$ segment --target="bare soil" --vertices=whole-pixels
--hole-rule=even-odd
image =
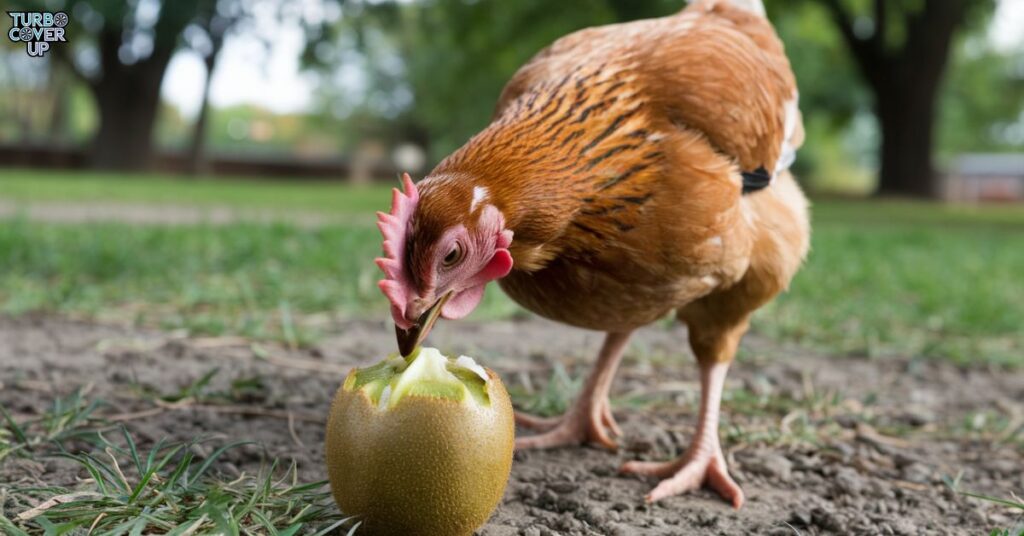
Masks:
[[[112,222],[157,225],[186,225],[191,224],[224,225],[240,222],[267,222],[286,221],[291,225],[309,228],[324,226],[331,223],[348,222],[349,218],[309,212],[293,213],[282,213],[271,210],[242,209],[218,205],[204,206],[158,203],[141,203],[63,202],[59,201],[24,203],[0,199],[0,218],[23,217],[31,221],[62,223],[81,223]]]
[[[945,362],[906,358],[876,359],[819,355],[749,336],[727,383],[722,433],[733,473],[746,492],[747,504],[737,512],[706,490],[648,505],[641,499],[653,481],[617,475],[617,467],[627,459],[664,459],[682,453],[692,432],[698,394],[697,374],[681,327],[651,327],[639,335],[615,384],[615,414],[625,431],[618,453],[587,447],[518,453],[504,501],[480,535],[871,534],[988,534],[991,529],[1020,529],[1024,520],[1011,510],[954,493],[949,485],[1002,498],[1024,490],[1024,376],[1020,372],[955,366]],[[210,445],[248,439],[256,444],[229,451],[217,467],[226,474],[257,470],[270,456],[296,459],[303,480],[322,480],[322,419],[347,368],[372,363],[395,348],[386,322],[354,321],[340,323],[338,333],[308,350],[291,350],[233,339],[190,339],[162,332],[98,325],[48,317],[0,318],[0,402],[20,418],[43,412],[56,396],[84,386],[89,397],[106,400],[105,414],[128,417],[127,426],[144,442],[209,436]],[[503,374],[508,385],[542,387],[550,377],[553,363],[560,362],[576,375],[585,373],[600,343],[600,336],[532,319],[521,321],[442,324],[429,342],[445,350],[469,354]],[[189,385],[214,368],[221,369],[207,390],[229,392],[233,380],[258,378],[244,394],[225,404],[197,404],[160,409],[137,393],[142,388],[170,394]],[[75,467],[58,459],[30,461],[13,459],[0,468],[0,483],[71,485],[79,475]]]

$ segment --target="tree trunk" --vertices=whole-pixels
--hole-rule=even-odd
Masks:
[[[936,176],[932,160],[932,148],[938,85],[921,81],[916,84],[887,85],[876,90],[876,108],[881,134],[879,182],[876,193],[882,196],[935,197],[938,193]]]
[[[102,74],[100,79],[90,84],[99,112],[99,128],[93,140],[91,159],[92,167],[105,170],[128,171],[144,170],[149,166],[153,151],[153,129],[159,109],[161,84],[174,50],[177,38],[185,24],[182,20],[182,12],[163,9],[156,25],[158,29],[152,54],[131,64],[122,64],[120,56],[123,29],[113,26],[106,28],[97,36]]]
[[[940,0],[924,3],[919,10],[904,14],[905,38],[899,47],[887,41],[885,30],[896,10],[887,10],[885,0],[874,0],[875,33],[866,38],[859,37],[854,30],[853,17],[839,0],[824,0],[874,96],[876,116],[881,130],[880,167],[877,194],[919,197],[934,197],[940,193],[931,159],[938,94],[949,57],[949,52],[954,32],[963,21],[970,0]]]
[[[149,166],[153,151],[153,131],[159,107],[161,83],[170,58],[170,52],[156,52],[150,58],[107,75],[92,88],[99,108],[99,128],[94,140],[92,156],[92,166],[99,169],[124,171],[143,170]]]
[[[201,103],[197,118],[193,126],[193,131],[187,152],[187,160],[188,174],[197,175],[207,172],[209,167],[205,152],[206,138],[206,133],[209,115],[209,105],[210,79],[212,79],[213,71],[211,63],[207,61],[208,73]]]
[[[207,77],[205,81],[201,104],[196,121],[193,126],[193,132],[187,152],[187,160],[188,172],[194,176],[208,171],[209,164],[205,153],[206,133],[210,110],[209,101],[211,88],[218,57],[224,41],[224,33],[214,33],[212,37],[212,48],[210,53],[204,60],[207,71]]]

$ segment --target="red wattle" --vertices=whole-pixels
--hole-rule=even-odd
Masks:
[[[470,286],[474,286],[486,284],[486,283],[506,276],[511,270],[513,266],[513,260],[510,253],[507,249],[497,249],[491,259],[486,266],[466,283]]]

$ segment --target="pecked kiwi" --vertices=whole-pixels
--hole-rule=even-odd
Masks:
[[[498,376],[464,356],[452,361],[433,348],[422,348],[407,358],[391,357],[373,366],[351,371],[334,398],[327,424],[325,452],[329,478],[335,500],[345,514],[358,516],[363,523],[357,533],[373,535],[467,536],[486,521],[502,497],[511,468],[514,438],[514,419],[510,399]]]

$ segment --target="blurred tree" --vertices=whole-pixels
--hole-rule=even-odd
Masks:
[[[943,113],[939,123],[937,143],[941,153],[1008,151],[1024,152],[1024,46],[1017,49],[997,50],[982,32],[978,32],[982,35],[970,35],[953,55],[953,62],[939,106]]]
[[[324,77],[319,98],[325,112],[323,116],[356,131],[350,137],[377,136],[393,141],[411,140],[427,148],[435,161],[452,151],[487,124],[502,86],[521,64],[557,38],[584,27],[672,14],[684,8],[685,0],[585,0],[557,3],[534,0],[507,2],[495,0],[426,0],[418,2],[347,0],[340,23],[324,30],[333,35],[307,47],[305,61]],[[810,174],[819,164],[830,166],[829,173],[861,163],[845,160],[837,165],[832,151],[817,151],[821,134],[834,139],[855,117],[870,113],[870,95],[862,87],[841,38],[831,26],[827,12],[815,6],[769,1],[770,16],[785,41],[801,86],[801,103],[809,122],[813,120],[815,138],[810,140],[798,161],[801,173]]]
[[[99,126],[92,143],[91,162],[97,168],[127,170],[145,168],[151,155],[153,126],[156,118],[163,75],[178,44],[181,33],[192,20],[202,4],[212,0],[178,0],[171,10],[156,0],[131,2],[120,0],[70,0],[62,2],[45,2],[45,9],[68,11],[72,16],[72,23],[69,27],[69,42],[83,48],[57,47],[53,49],[53,57],[68,66],[90,89],[98,108]],[[44,9],[42,2],[20,2],[36,5],[36,9]]]
[[[683,8],[681,0],[581,0],[574,2],[550,2],[546,0],[495,1],[429,0],[418,2],[349,0],[343,4],[344,17],[333,31],[334,38],[307,47],[306,64],[326,71],[326,76],[339,83],[322,94],[329,107],[341,104],[342,112],[334,115],[349,120],[359,120],[365,131],[404,141],[413,141],[429,150],[431,157],[436,160],[451,152],[488,123],[503,85],[521,64],[556,39],[581,28],[624,20],[665,15]],[[362,66],[361,82],[352,87],[354,65]],[[344,66],[342,72],[334,69],[339,63]]]
[[[871,123],[871,96],[858,78],[857,68],[847,51],[844,42],[831,24],[829,13],[819,5],[767,0],[768,16],[786,46],[786,51],[797,78],[807,137],[794,166],[794,170],[803,183],[814,188],[853,190],[863,191],[870,179],[863,170],[876,166],[873,152],[864,148],[874,140],[854,139],[854,124]]]
[[[91,164],[100,169],[133,170],[146,168],[153,151],[153,131],[159,108],[162,80],[172,57],[180,48],[183,36],[203,56],[209,73],[213,70],[224,37],[233,25],[244,18],[247,8],[259,2],[236,0],[127,0],[13,0],[16,9],[62,11],[70,12],[72,24],[68,28],[70,47],[53,47],[51,56],[62,64],[90,89],[97,107],[99,124],[91,145]],[[200,166],[208,112],[206,102],[209,89],[208,84],[189,150]]]
[[[966,5],[943,41],[925,34],[942,31],[948,20],[936,20],[933,3],[922,0],[887,0],[882,8],[884,30],[876,35],[871,0],[838,0],[834,3],[766,0],[769,16],[784,41],[798,79],[808,138],[797,161],[797,174],[814,185],[860,191],[876,188],[889,194],[907,186],[916,196],[932,189],[932,146],[947,151],[1013,149],[1007,136],[988,135],[1005,130],[1013,134],[1020,112],[1022,76],[1010,76],[1023,57],[993,52],[987,45],[987,20],[992,0],[952,0]],[[422,0],[418,2],[347,0],[339,23],[321,30],[331,35],[306,48],[306,64],[319,70],[323,79],[320,96],[325,120],[349,129],[349,140],[372,137],[393,142],[413,140],[429,148],[432,159],[442,158],[487,124],[502,85],[523,62],[558,37],[583,27],[674,13],[684,7],[684,0],[580,0],[573,2],[474,0]],[[943,87],[941,72],[923,76],[915,62],[916,54],[936,54],[933,41],[944,45],[948,58],[932,59],[928,65],[951,63],[954,69]],[[879,57],[879,64],[868,64],[885,93],[882,99],[863,73],[864,59],[851,54],[850,37]],[[911,122],[924,110],[929,130],[941,126],[935,143],[921,134],[921,123],[911,126],[889,116],[906,113]],[[899,104],[916,90],[932,95],[931,103]],[[893,166],[924,161],[924,171],[906,172]],[[835,23],[835,8],[841,9],[849,30],[845,35]],[[870,175],[881,166],[887,182],[877,184]],[[909,186],[892,180],[892,176],[916,179]],[[883,137],[888,148],[883,166],[880,148]],[[934,108],[938,98],[944,99],[940,114]],[[913,147],[905,147],[904,136],[912,137]]]
[[[244,35],[246,41],[256,41],[268,55],[283,28],[297,27],[305,31],[304,43],[313,50],[324,40],[335,35],[326,31],[340,16],[340,0],[312,0],[305,2],[293,2],[289,0],[211,0],[201,4],[192,24],[183,33],[185,43],[203,58],[206,74],[199,110],[186,151],[192,174],[204,171],[207,163],[206,152],[208,133],[212,113],[209,102],[212,83],[224,44],[230,38]],[[278,124],[292,123],[295,117],[285,114],[269,122]],[[318,130],[318,121],[311,117],[304,117],[303,122],[309,124],[311,132]],[[303,143],[291,148],[293,152],[301,153],[309,146]],[[338,125],[330,125],[335,130]]]
[[[881,194],[932,197],[937,189],[933,165],[934,135],[940,89],[949,59],[954,33],[966,23],[971,15],[991,12],[993,0],[881,0],[850,2],[839,0],[823,0],[874,98],[874,110],[879,122],[881,137],[879,176],[877,192]]]
[[[683,9],[683,2],[663,0],[581,0],[574,2],[550,2],[545,0],[493,1],[436,0],[406,7],[400,28],[403,36],[401,55],[406,60],[407,74],[415,103],[412,114],[417,121],[427,126],[432,142],[430,154],[438,159],[454,150],[488,123],[503,86],[519,67],[540,50],[566,34],[587,27],[646,17],[666,15]]]
[[[67,85],[67,79],[60,70],[53,67],[52,62],[40,70],[38,62],[26,55],[24,47],[9,43],[10,47],[0,52],[0,118],[0,140],[16,140],[23,143],[34,144],[50,141],[47,136],[62,127],[66,102],[60,90]],[[60,142],[59,137],[51,142]]]
[[[428,148],[431,136],[412,115],[411,91],[406,76],[406,61],[401,56],[403,33],[400,29],[402,7],[394,3],[365,4],[356,1],[338,2],[334,5],[343,6],[344,15],[332,21],[324,20],[319,24],[306,25],[306,46],[302,56],[302,64],[320,77],[317,94],[322,110],[317,128],[331,128],[340,132],[340,150],[352,157],[364,142],[383,143],[394,146],[406,140]]]

